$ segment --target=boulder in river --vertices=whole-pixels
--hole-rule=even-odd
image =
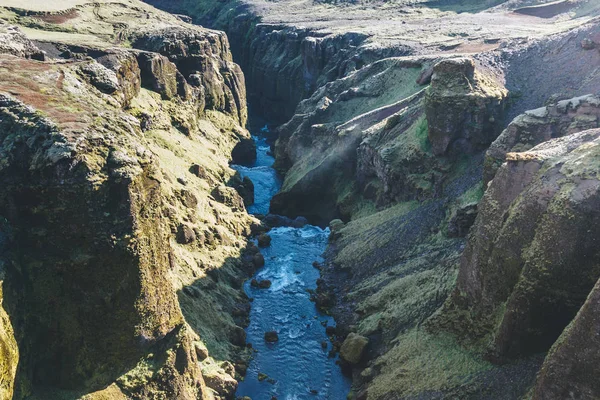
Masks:
[[[252,287],[254,287],[262,289],[266,289],[271,287],[272,283],[270,280],[262,280],[252,279],[251,284]]]
[[[340,355],[343,360],[351,364],[357,364],[361,361],[364,354],[365,349],[369,342],[369,339],[363,336],[359,335],[355,333],[350,333],[347,337],[343,343],[340,351]]]
[[[264,256],[260,253],[256,253],[253,257],[253,263],[256,268],[259,268],[265,265],[265,261]]]
[[[278,333],[275,331],[268,331],[267,333],[266,331],[264,337],[266,342],[273,343],[278,341],[279,340]]]
[[[232,152],[232,163],[240,165],[251,166],[255,162],[257,157],[256,150],[256,146],[254,140],[247,138],[242,138],[238,144],[234,148]]]
[[[271,244],[271,237],[265,233],[264,233],[260,235],[259,235],[257,241],[258,239],[258,243],[259,247],[264,248],[269,247]]]

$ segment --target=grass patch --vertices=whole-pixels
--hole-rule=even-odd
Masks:
[[[399,396],[407,396],[427,391],[442,391],[468,382],[471,377],[478,373],[492,368],[491,364],[460,346],[451,335],[442,334],[438,335],[432,335],[416,328],[399,335],[394,341],[395,346],[383,356],[378,359],[375,364],[382,371],[373,381],[369,388],[369,398],[378,399],[393,393]]]

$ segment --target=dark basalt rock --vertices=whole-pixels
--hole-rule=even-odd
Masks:
[[[264,337],[266,342],[273,343],[278,341],[279,340],[278,333],[275,331],[268,331],[267,333],[266,331]]]
[[[249,138],[241,138],[238,144],[234,148],[232,152],[232,163],[245,166],[250,166],[254,164],[257,156],[256,151],[256,145],[253,139]]]
[[[596,238],[600,236],[600,177],[597,173],[600,150],[600,129],[577,133],[543,143],[526,152],[506,154],[506,162],[499,170],[480,204],[477,218],[462,258],[456,289],[442,314],[449,318],[446,322],[460,320],[462,314],[468,310],[470,323],[457,323],[453,326],[464,336],[488,336],[491,342],[489,357],[498,361],[548,350],[577,313],[600,276],[600,255],[597,250]]]
[[[474,60],[467,58],[452,59],[444,60],[434,66],[431,84],[426,96],[425,109],[429,129],[428,134],[432,147],[433,152],[437,155],[442,155],[450,151],[457,153],[471,153],[482,149],[496,139],[501,130],[507,91],[492,78],[476,70]]]

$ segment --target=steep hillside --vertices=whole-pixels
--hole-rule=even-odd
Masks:
[[[0,320],[0,398],[85,399],[165,398],[190,399],[231,397],[236,388],[235,371],[230,362],[244,356],[246,297],[239,288],[255,265],[243,260],[248,236],[258,221],[247,215],[241,196],[229,184],[240,180],[228,165],[235,145],[247,138],[244,76],[232,59],[226,34],[191,25],[137,1],[80,3],[55,11],[53,2],[33,2],[31,11],[13,7],[12,2],[0,3],[0,176],[0,276],[2,281]]]

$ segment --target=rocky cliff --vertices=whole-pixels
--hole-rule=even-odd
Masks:
[[[233,61],[225,34],[188,24],[136,1],[126,3],[84,4],[60,13],[29,11],[1,7],[0,104],[0,250],[1,301],[0,320],[0,399],[40,398],[124,399],[129,398],[229,398],[235,389],[235,371],[228,361],[244,356],[244,313],[236,312],[247,300],[239,288],[253,265],[241,261],[254,219],[247,215],[239,193],[225,185],[236,177],[228,165],[234,145],[250,136],[244,128],[247,116],[243,73]]]
[[[163,14],[135,0],[89,3],[83,0],[60,12],[37,9],[2,8],[0,32],[3,139],[0,178],[7,189],[0,196],[0,279],[2,283],[0,389],[4,398],[229,398],[235,390],[234,367],[225,361],[242,352],[247,301],[239,290],[255,248],[244,243],[257,221],[244,214],[244,203],[252,200],[228,165],[231,155],[251,161],[243,76],[231,53],[246,72],[250,97],[258,112],[279,123],[275,165],[285,176],[282,191],[273,199],[272,211],[290,216],[303,215],[324,226],[331,221],[331,241],[315,300],[335,316],[339,324],[332,338],[343,368],[354,377],[351,397],[362,399],[431,398],[521,398],[598,397],[593,371],[597,301],[596,209],[597,95],[600,90],[598,4],[584,1],[448,1],[348,2],[151,0],[147,2],[190,17]],[[226,31],[229,36],[187,24],[190,19]]]
[[[286,175],[281,192],[272,200],[271,211],[291,216],[303,215],[324,226],[333,218],[331,240],[316,299],[320,306],[329,307],[338,320],[337,338],[345,368],[354,375],[353,396],[363,399],[422,398],[521,398],[530,393],[565,393],[567,385],[554,385],[546,376],[573,376],[572,346],[583,328],[563,330],[576,315],[596,281],[590,238],[584,239],[569,229],[569,238],[561,239],[556,226],[529,224],[533,210],[518,211],[520,206],[541,207],[536,221],[552,224],[542,205],[550,177],[528,169],[518,172],[515,165],[534,162],[526,151],[550,139],[563,137],[566,144],[548,143],[548,151],[532,156],[542,172],[561,157],[574,161],[594,139],[589,131],[578,138],[565,136],[596,127],[595,97],[568,99],[600,91],[597,14],[599,5],[586,2],[504,1],[476,2],[398,2],[394,3],[265,1],[203,2],[156,2],[228,31],[235,54],[251,78],[250,92],[258,97],[254,104],[265,114],[286,117],[274,146],[278,169]],[[580,187],[589,183],[575,171],[572,184],[551,180],[567,205],[593,195]],[[563,221],[566,230],[579,225],[582,233],[592,219],[587,208],[573,203],[572,224]],[[536,230],[552,233],[531,252],[520,252]],[[593,398],[591,379],[573,380],[583,397]],[[493,244],[504,239],[512,242],[499,265]],[[567,279],[561,261],[570,266],[582,264],[582,275]],[[593,320],[580,318],[593,304],[585,306],[571,326],[591,326]],[[525,267],[523,257],[534,262],[543,253],[547,264]],[[545,312],[559,304],[557,317],[543,318]],[[514,189],[508,182],[525,182],[525,174],[532,180]],[[347,43],[339,38],[352,33],[358,39]],[[515,195],[501,207],[498,199]],[[328,46],[337,49],[333,58]]]

